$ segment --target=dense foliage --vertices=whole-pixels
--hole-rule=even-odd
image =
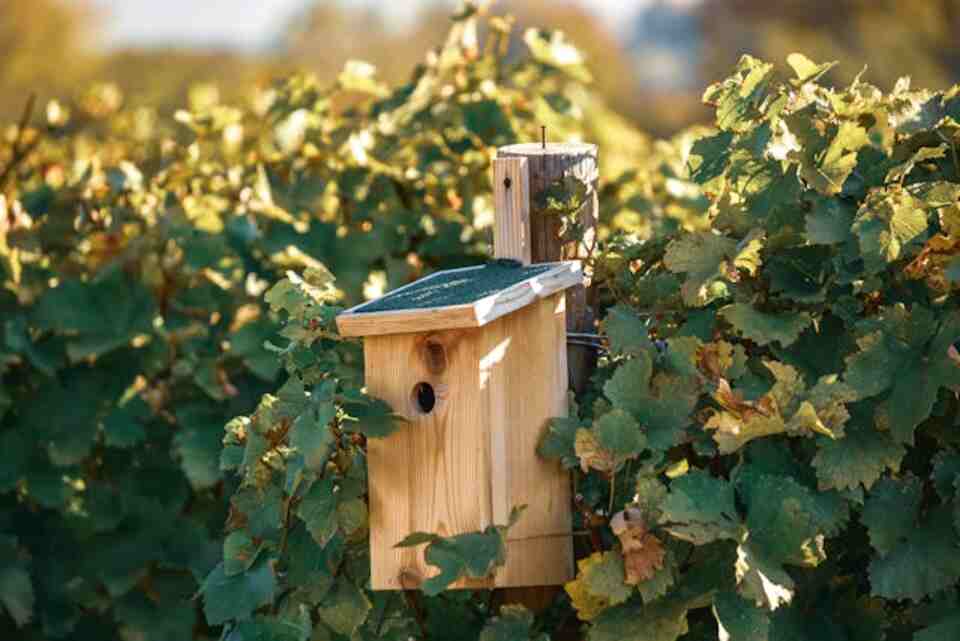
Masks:
[[[449,41],[429,55],[407,85],[386,87],[363,62],[348,65],[334,86],[322,87],[300,75],[254,93],[248,106],[222,104],[212,87],[196,87],[189,107],[168,122],[149,109],[124,109],[122,97],[112,85],[94,86],[75,103],[50,101],[41,127],[35,117],[5,129],[0,147],[0,376],[0,506],[0,637],[30,639],[181,639],[217,636],[219,621],[243,615],[243,598],[224,602],[232,611],[204,619],[194,595],[221,558],[223,531],[254,520],[235,479],[220,466],[225,422],[254,410],[260,397],[286,380],[279,356],[264,345],[271,340],[282,351],[293,336],[281,337],[270,304],[285,308],[283,297],[264,301],[263,293],[289,270],[322,276],[324,264],[339,275],[332,299],[352,302],[435,269],[482,261],[487,254],[492,216],[488,166],[494,145],[533,139],[544,122],[553,137],[617,138],[609,159],[625,167],[624,147],[641,153],[646,139],[621,124],[581,85],[587,78],[575,50],[558,35],[530,32],[528,54],[508,62],[502,54],[510,23],[497,17],[487,22],[467,10],[454,21]],[[344,382],[337,395],[357,389],[358,345],[328,358]],[[265,558],[252,569],[266,580],[275,566]],[[489,33],[479,48],[476,29],[481,21]],[[350,506],[362,523],[362,500]]]
[[[50,105],[46,131],[16,127],[8,135],[0,252],[3,272],[0,413],[0,606],[0,631],[15,638],[231,639],[545,639],[873,641],[956,639],[959,630],[960,441],[957,437],[960,317],[954,292],[960,279],[960,94],[913,91],[905,80],[887,95],[860,79],[841,91],[818,84],[828,67],[791,55],[789,77],[750,56],[704,96],[717,112],[717,126],[649,146],[591,98],[577,52],[556,33],[527,32],[528,55],[504,61],[508,22],[466,10],[407,86],[386,88],[360,63],[351,63],[330,89],[296,76],[259,95],[249,110],[221,104],[199,89],[174,130],[145,111],[117,112],[108,86],[92,92],[78,106]],[[578,575],[543,613],[499,604],[490,592],[440,590],[459,575],[485,575],[503,562],[504,523],[446,540],[423,532],[403,543],[427,546],[440,574],[416,592],[370,592],[364,443],[398,428],[388,408],[362,394],[361,343],[337,337],[333,320],[339,306],[402,284],[430,270],[480,261],[488,248],[491,207],[488,169],[492,146],[535,136],[542,121],[557,136],[599,141],[606,178],[601,187],[602,243],[592,260],[603,305],[605,348],[590,390],[545,430],[539,453],[570,468],[576,485]]]

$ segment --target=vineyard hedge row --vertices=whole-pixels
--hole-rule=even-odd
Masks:
[[[43,127],[23,123],[5,132],[0,179],[0,376],[0,632],[5,638],[165,640],[514,639],[825,641],[945,641],[960,636],[960,442],[958,416],[960,315],[955,294],[960,277],[960,94],[913,90],[905,80],[886,95],[862,79],[840,90],[822,82],[831,69],[793,54],[785,70],[749,57],[703,96],[716,110],[716,125],[654,143],[629,128],[589,92],[589,70],[561,34],[530,30],[523,55],[507,57],[510,20],[466,8],[406,86],[386,87],[364,63],[349,63],[332,88],[298,75],[252,95],[247,108],[220,104],[212,87],[198,87],[172,123],[143,108],[126,108],[113,86],[96,86],[75,103],[48,103]],[[440,591],[460,574],[485,574],[501,563],[503,527],[452,540],[421,536],[442,575],[416,592],[371,592],[368,585],[365,443],[396,428],[387,407],[362,393],[361,344],[337,337],[332,316],[343,306],[435,270],[483,261],[491,239],[490,159],[495,145],[537,138],[541,123],[555,139],[580,138],[601,144],[601,242],[590,260],[601,300],[605,345],[589,391],[572,402],[571,416],[546,425],[539,453],[569,468],[576,484],[577,578],[541,613],[500,603],[490,591]]]

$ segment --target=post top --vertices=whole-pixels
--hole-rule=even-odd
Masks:
[[[598,148],[596,144],[580,142],[547,142],[545,146],[538,142],[529,142],[502,146],[497,149],[498,156],[541,156],[560,155],[564,156],[571,155],[596,155]]]

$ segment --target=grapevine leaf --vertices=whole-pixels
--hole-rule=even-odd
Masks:
[[[636,585],[652,579],[659,570],[663,568],[666,551],[660,539],[648,531],[641,511],[635,508],[629,508],[614,515],[610,523],[611,529],[620,541],[622,550],[626,585]]]
[[[888,433],[875,430],[871,421],[860,420],[849,422],[845,427],[845,435],[841,438],[817,437],[818,450],[811,463],[816,469],[820,489],[852,490],[862,485],[868,491],[886,470],[897,471],[906,451],[903,445],[894,442]]]
[[[917,632],[913,637],[913,641],[952,641],[960,637],[960,612],[944,619]]]
[[[687,622],[687,609],[681,605],[657,601],[649,605],[642,605],[634,600],[627,603],[606,609],[594,619],[587,635],[587,641],[675,641],[689,630]]]
[[[797,77],[790,81],[796,86],[801,86],[809,82],[814,82],[838,64],[836,61],[819,64],[813,62],[801,53],[792,53],[787,56],[787,62],[795,73]]]
[[[808,243],[822,245],[831,245],[843,243],[853,237],[851,229],[856,211],[843,201],[832,198],[825,198],[821,197],[814,202],[812,211],[806,217],[806,231]]]
[[[598,443],[603,449],[610,452],[620,461],[638,456],[645,446],[646,439],[639,425],[629,413],[616,408],[600,417],[596,422],[593,429]]]
[[[611,349],[614,353],[622,355],[637,355],[654,347],[649,338],[647,329],[642,320],[628,307],[622,305],[618,305],[609,309],[603,323],[603,330],[609,339]]]
[[[956,552],[956,535],[949,506],[941,506],[934,509],[921,525],[913,530],[908,538],[895,547],[885,556],[874,558],[869,565],[869,575],[873,594],[888,599],[907,599],[916,602],[956,584],[960,577],[960,556]]]
[[[334,417],[337,408],[331,403],[325,403],[316,408],[316,411],[307,411],[296,418],[293,423],[290,436],[290,444],[300,452],[308,469],[319,471],[323,468],[335,444],[335,439],[332,432],[327,425]]]
[[[368,398],[363,400],[344,403],[344,410],[350,417],[342,423],[343,428],[348,431],[362,434],[369,438],[383,438],[393,433],[401,424],[405,422],[403,418],[393,413],[389,405],[380,399]]]
[[[932,311],[916,304],[909,312],[903,305],[883,309],[878,320],[866,326],[877,330],[865,334],[856,341],[860,350],[846,359],[847,369],[843,379],[863,398],[871,397],[890,389],[886,410],[892,435],[897,443],[912,443],[916,427],[930,415],[940,388],[960,386],[960,367],[949,357],[949,349],[960,334],[960,316],[953,314],[938,323]]]
[[[918,478],[910,476],[901,481],[886,478],[878,482],[868,496],[862,511],[861,520],[867,528],[871,544],[883,557],[900,544],[910,538],[916,527],[922,496],[922,488]]]
[[[910,246],[924,240],[927,232],[927,214],[918,201],[904,189],[871,193],[861,206],[852,225],[852,231],[857,236],[866,269],[870,272],[877,272],[886,268],[888,264],[905,256]]]
[[[764,611],[756,607],[755,603],[744,598],[734,591],[721,591],[714,597],[713,612],[719,628],[719,638],[723,641],[767,641],[770,629],[770,619]]]
[[[352,635],[365,620],[372,607],[369,598],[353,582],[345,578],[340,578],[336,583],[333,589],[324,598],[320,604],[317,611],[320,618],[324,623],[337,633],[348,637]]]
[[[335,494],[336,482],[332,479],[322,479],[313,483],[301,501],[297,509],[297,514],[304,522],[313,539],[323,548],[337,532],[338,524],[336,512],[337,508],[337,498]]]
[[[683,379],[661,374],[654,377],[652,360],[648,351],[620,366],[604,387],[605,396],[617,407],[631,413],[640,424],[645,427],[648,443],[651,448],[664,450],[674,445],[680,431],[690,423],[692,412],[698,398],[697,390],[689,385],[684,386]]]
[[[209,625],[219,625],[234,619],[239,620],[248,619],[257,608],[272,602],[277,588],[277,583],[271,563],[268,559],[263,558],[245,572],[233,575],[227,575],[224,563],[220,563],[205,580],[201,589],[204,599],[204,613]]]
[[[672,273],[685,273],[687,277],[681,289],[684,302],[690,307],[699,307],[728,294],[727,283],[736,282],[740,279],[739,269],[754,274],[761,264],[760,251],[763,247],[761,234],[755,231],[739,242],[730,238],[708,232],[699,232],[671,241],[664,255],[664,264]]]
[[[625,569],[623,556],[615,551],[606,551],[601,554],[600,559],[589,565],[582,573],[578,580],[582,580],[585,588],[592,596],[603,600],[609,605],[615,605],[626,601],[632,593],[632,587],[625,582]]]
[[[779,564],[770,560],[748,540],[737,547],[737,559],[735,568],[738,587],[741,594],[772,610],[789,603],[793,600],[795,591],[794,581]]]
[[[35,596],[29,573],[23,567],[12,566],[0,569],[0,602],[19,628],[26,625],[32,620],[34,612]]]
[[[800,334],[811,322],[811,316],[804,312],[789,314],[770,314],[758,311],[752,305],[739,303],[723,307],[718,314],[729,322],[742,336],[753,341],[762,346],[775,341],[785,348],[796,341]]]
[[[552,418],[548,423],[542,436],[537,450],[540,456],[549,459],[559,459],[567,469],[577,466],[577,456],[575,448],[576,434],[581,427],[580,421],[572,417]]]
[[[534,622],[534,615],[521,605],[505,605],[500,608],[499,615],[491,619],[484,627],[477,641],[521,641],[529,639]]]
[[[699,545],[703,545],[719,539],[738,538],[740,528],[739,518],[735,505],[734,488],[728,481],[713,477],[701,470],[695,470],[673,480],[670,485],[669,493],[661,506],[662,510],[661,522],[667,531],[675,537]]]

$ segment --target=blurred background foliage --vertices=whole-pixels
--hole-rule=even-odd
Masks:
[[[709,114],[700,103],[700,88],[720,77],[746,52],[780,62],[792,51],[805,51],[812,59],[846,61],[827,80],[845,84],[865,65],[877,86],[889,90],[900,76],[910,75],[917,85],[941,90],[960,80],[960,47],[954,38],[960,17],[958,0],[807,0],[770,3],[759,0],[643,0],[621,3],[616,25],[576,0],[499,0],[494,9],[517,17],[510,55],[519,52],[519,36],[528,25],[549,25],[566,33],[586,55],[596,90],[616,111],[648,133],[669,135],[693,123],[706,122]],[[448,29],[453,3],[441,0],[417,4],[399,21],[396,8],[387,14],[374,4],[309,0],[270,38],[268,46],[251,50],[223,45],[111,43],[105,34],[112,4],[93,0],[11,0],[0,5],[0,117],[10,120],[20,112],[26,94],[34,90],[43,97],[74,96],[90,83],[107,80],[116,84],[127,100],[169,113],[183,103],[190,86],[198,82],[216,83],[227,101],[240,97],[250,87],[298,68],[316,73],[321,81],[331,80],[347,60],[358,57],[375,65],[386,82],[400,82],[414,65],[423,61],[424,43],[439,42]]]

